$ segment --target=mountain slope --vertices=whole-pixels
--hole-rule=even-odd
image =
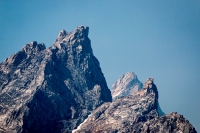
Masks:
[[[138,80],[137,75],[136,75],[132,72],[127,72],[127,73],[121,76],[112,86],[111,92],[112,96],[113,101],[114,100],[118,98],[120,98],[126,96],[133,95],[137,92],[142,89],[142,85],[144,85]],[[161,109],[159,103],[157,103],[158,105],[157,104],[158,110],[157,108],[159,116],[165,115],[164,114],[164,113]]]
[[[110,90],[108,89],[106,81],[102,72],[98,61],[93,54],[90,40],[88,37],[89,27],[79,26],[72,32],[67,33],[64,29],[60,32],[53,46],[46,48],[44,44],[39,44],[35,41],[30,43],[25,46],[18,52],[13,55],[0,64],[0,132],[6,132],[17,133],[24,132],[38,132],[42,133],[47,132],[69,132],[75,128],[84,120],[91,111],[105,102],[111,102],[112,100]]]
[[[158,93],[156,85],[153,83],[153,79],[149,78],[145,83],[142,89],[132,95],[116,99],[116,100],[111,103],[106,103],[102,105],[93,111],[89,116],[77,129],[73,130],[73,133],[81,133],[85,132],[90,133],[100,133],[102,132],[111,133],[115,132],[120,133],[128,132],[141,133],[147,133],[151,132],[156,133],[167,132],[171,133],[176,132],[182,133],[180,132],[196,133],[195,129],[183,116],[176,113],[171,113],[173,114],[166,115],[159,117],[157,108],[158,109],[157,105],[158,99]]]

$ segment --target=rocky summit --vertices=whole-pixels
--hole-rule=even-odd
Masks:
[[[99,133],[103,132],[108,133],[129,133],[127,132],[136,133],[196,133],[195,129],[183,116],[176,113],[172,113],[167,115],[159,116],[158,111],[158,91],[156,86],[153,81],[153,78],[149,78],[145,83],[142,89],[129,96],[119,98],[114,101],[109,103],[105,103],[93,111],[83,123],[79,125],[78,129],[73,130],[73,133]]]
[[[0,133],[89,133],[126,133],[130,132],[137,133],[196,133],[195,128],[181,115],[175,112],[167,115],[160,114],[158,100],[158,91],[153,78],[148,78],[144,85],[139,81],[137,77],[133,72],[129,72],[122,76],[112,87],[111,91],[108,89],[106,81],[102,72],[98,61],[94,55],[91,46],[91,42],[88,36],[89,28],[84,26],[78,26],[73,32],[61,31],[53,45],[48,48],[42,43],[38,43],[34,41],[25,45],[20,51],[12,55],[0,64]]]
[[[145,82],[144,87],[143,84],[138,80],[137,75],[136,75],[132,72],[127,72],[127,73],[121,76],[112,86],[111,92],[112,96],[113,101],[114,100],[118,98],[121,98],[126,96],[133,95],[138,92],[138,91],[142,89],[142,87],[147,88],[150,81],[149,82]],[[159,116],[165,115],[164,114],[164,113],[161,109],[159,103],[160,102],[157,102],[158,112]],[[152,78],[151,78],[152,80],[154,79]]]
[[[88,37],[89,27],[81,26],[76,28],[73,32],[67,32],[63,29],[59,34],[55,42],[51,47],[46,48],[44,44],[34,41],[25,45],[21,50],[8,58],[0,64],[0,132],[5,133],[59,133],[70,132],[86,119],[90,112],[105,102],[111,102],[112,100],[111,93],[107,86],[106,81],[102,72],[98,61],[94,55],[91,46],[91,42]]]
[[[118,98],[120,98],[124,96],[132,95],[136,92],[141,89],[143,84],[138,80],[137,75],[136,75],[132,72],[127,72],[127,73],[121,76],[112,86],[111,92],[112,96],[113,101],[114,100]]]

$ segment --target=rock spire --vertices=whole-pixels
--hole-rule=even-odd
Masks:
[[[21,50],[8,58],[0,64],[0,132],[18,133],[23,132],[38,132],[42,133],[69,132],[78,126],[90,113],[93,110],[105,102],[111,102],[112,100],[111,93],[107,86],[107,83],[101,70],[99,62],[93,54],[91,46],[91,42],[88,37],[89,27],[81,26],[76,28],[73,32],[67,32],[63,30],[59,33],[58,37],[53,45],[47,49],[43,43],[38,43],[34,41],[25,45]]]

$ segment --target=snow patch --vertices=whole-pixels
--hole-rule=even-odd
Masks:
[[[88,119],[91,115],[88,115],[88,118],[84,120],[84,122],[80,124],[77,128],[77,129],[72,130],[72,133],[74,133],[79,130],[80,130],[80,128]]]

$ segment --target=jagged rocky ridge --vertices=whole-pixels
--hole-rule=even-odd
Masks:
[[[98,61],[93,54],[88,35],[89,27],[79,26],[74,31],[69,33],[62,29],[52,47],[46,48],[44,44],[39,44],[35,41],[30,43],[25,46],[18,52],[13,55],[0,64],[0,133],[58,133],[79,132],[146,132],[187,132],[189,133],[196,132],[190,123],[181,115],[173,113],[159,117],[158,112],[158,92],[152,78],[149,78],[140,91],[138,86],[139,91],[123,91],[123,95],[119,95],[112,101],[111,93],[107,86],[105,79],[102,72]],[[132,85],[137,85],[131,82],[136,75],[129,78],[125,76],[127,80],[127,84],[121,84],[121,90],[127,89]],[[130,93],[132,95],[126,96]]]
[[[46,48],[44,44],[39,44],[35,41],[25,45],[21,50],[10,57],[0,64],[0,132],[11,133],[43,133],[70,132],[80,124],[88,115],[93,110],[105,102],[111,102],[112,98],[98,61],[93,54],[90,40],[88,37],[89,27],[81,26],[75,29],[75,31],[67,33],[64,29],[60,32],[53,46]]]
[[[142,89],[143,85],[143,84],[138,80],[137,75],[132,72],[127,72],[127,73],[121,76],[112,86],[111,92],[113,101],[118,98],[121,98],[126,96],[133,95],[137,92]],[[158,109],[157,108],[158,112],[159,116],[160,116],[164,115],[164,113],[161,109],[158,101],[157,105]]]
[[[183,116],[176,113],[173,113],[159,117],[158,110],[158,93],[157,88],[153,81],[153,78],[149,78],[145,83],[142,89],[136,92],[132,95],[127,96],[118,98],[111,103],[106,103],[102,105],[93,111],[83,123],[79,125],[78,129],[73,130],[73,133],[99,133],[103,132],[110,133],[123,133],[127,132],[140,133],[196,133],[195,129]]]

